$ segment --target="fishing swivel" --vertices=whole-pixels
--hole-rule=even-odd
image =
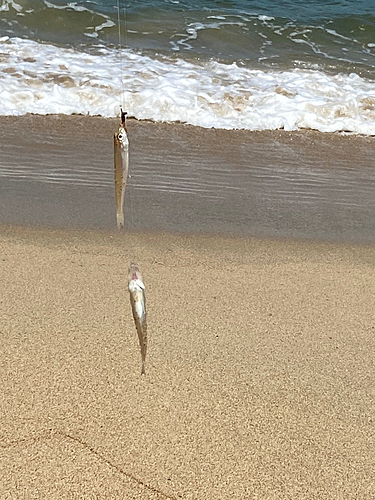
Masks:
[[[124,112],[122,109],[122,107],[120,107],[121,113],[121,124],[126,130],[126,122],[125,124],[127,112]]]

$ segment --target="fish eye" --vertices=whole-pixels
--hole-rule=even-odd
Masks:
[[[121,140],[123,139],[123,135],[121,134],[122,133],[118,134],[118,139]]]

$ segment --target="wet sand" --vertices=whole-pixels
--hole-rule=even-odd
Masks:
[[[178,124],[159,124],[129,120],[128,125],[131,144],[130,175],[126,199],[126,228],[144,231],[224,234],[354,242],[375,242],[375,138],[346,136],[308,131],[290,133],[283,131],[261,132],[210,130]],[[116,230],[113,177],[113,134],[118,122],[97,117],[65,116],[29,116],[19,117],[0,117],[0,223]]]
[[[375,461],[374,422],[375,272],[373,247],[279,240],[98,231],[45,229],[4,225],[0,227],[1,326],[0,401],[0,497],[6,499],[136,498],[149,499],[317,499],[372,499],[374,495],[373,467]],[[139,263],[146,283],[150,340],[145,376],[140,376],[141,360],[126,287],[127,264],[134,259]]]

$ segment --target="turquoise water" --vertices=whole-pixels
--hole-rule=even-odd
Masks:
[[[240,0],[232,1],[120,0],[121,45],[148,55],[162,54],[189,60],[212,58],[227,62],[235,61],[248,67],[280,69],[303,68],[320,69],[329,73],[352,72],[370,78],[375,78],[375,9],[373,1],[367,0],[350,1],[346,0],[328,1],[319,0],[249,1]],[[116,0],[105,0],[68,2],[64,0],[0,0],[0,34],[69,46],[94,49],[99,46],[114,47],[119,44]]]

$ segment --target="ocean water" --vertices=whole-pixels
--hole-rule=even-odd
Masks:
[[[120,105],[134,118],[168,122],[177,121],[208,128],[261,130],[272,129],[315,129],[324,132],[340,131],[375,136],[375,6],[373,0],[257,0],[131,0],[81,0],[70,2],[63,0],[0,0],[0,114],[9,115],[62,113],[100,115],[107,117],[119,116]]]

